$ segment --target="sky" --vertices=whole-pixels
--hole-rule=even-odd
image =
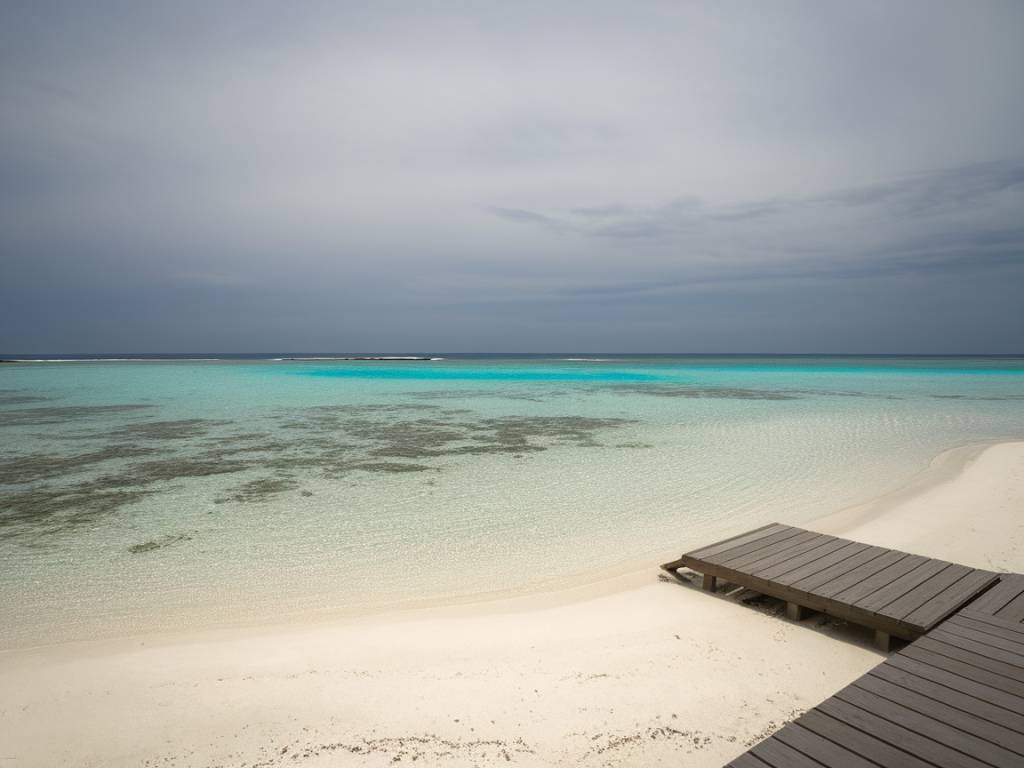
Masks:
[[[5,2],[0,7],[0,353],[341,351],[346,352],[660,352],[1023,353],[1024,342],[1024,3],[1013,0],[858,2],[353,2]]]

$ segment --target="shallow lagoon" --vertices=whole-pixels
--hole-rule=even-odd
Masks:
[[[444,601],[588,578],[730,531],[780,518],[795,524],[869,498],[900,484],[942,450],[967,443],[1024,437],[1024,361],[1018,358],[604,357],[599,360],[476,357],[435,361],[280,361],[264,359],[30,363],[0,365],[0,619],[0,647],[155,630],[329,616],[425,601]]]

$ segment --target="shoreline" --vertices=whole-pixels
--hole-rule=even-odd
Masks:
[[[703,538],[668,549],[654,551],[616,563],[564,577],[543,580],[511,589],[405,601],[385,605],[341,611],[331,616],[316,614],[305,617],[290,617],[284,620],[191,628],[178,631],[153,631],[42,644],[11,645],[0,649],[0,658],[9,653],[66,647],[71,648],[121,644],[128,645],[141,641],[162,645],[206,639],[226,639],[286,631],[292,628],[326,628],[379,622],[392,623],[418,618],[458,617],[501,614],[558,607],[637,589],[658,579],[658,564],[676,559],[682,551],[701,545]],[[881,517],[898,505],[954,479],[989,449],[1002,445],[1024,445],[1024,441],[990,441],[961,445],[941,452],[908,478],[875,498],[807,520],[788,522],[843,537],[861,525]],[[743,525],[734,529],[724,528],[717,538],[722,539],[740,533],[750,525]],[[885,542],[867,542],[891,546]]]
[[[425,766],[647,765],[672,759],[690,766],[720,766],[778,727],[869,670],[883,656],[872,648],[870,632],[816,615],[799,622],[787,621],[782,604],[741,591],[709,595],[695,585],[662,576],[654,559],[646,567],[576,587],[503,599],[387,612],[337,620],[129,637],[17,649],[0,654],[0,743],[19,766],[77,765],[260,766],[384,765],[414,760]],[[1024,442],[1002,442],[945,451],[903,486],[874,500],[801,525],[967,564],[1024,569]]]

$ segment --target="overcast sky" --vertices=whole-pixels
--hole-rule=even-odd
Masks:
[[[0,6],[0,353],[191,351],[541,351],[1024,352],[1024,1],[909,2],[360,2],[6,2]]]

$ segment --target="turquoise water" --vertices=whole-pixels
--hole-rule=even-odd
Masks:
[[[332,616],[424,601],[458,600],[481,594],[537,588],[648,561],[716,535],[778,519],[796,523],[863,501],[901,484],[940,451],[969,443],[1024,437],[1024,359],[1014,358],[603,357],[585,360],[513,357],[404,361],[288,361],[261,359],[21,363],[0,365],[0,647],[163,630]]]

